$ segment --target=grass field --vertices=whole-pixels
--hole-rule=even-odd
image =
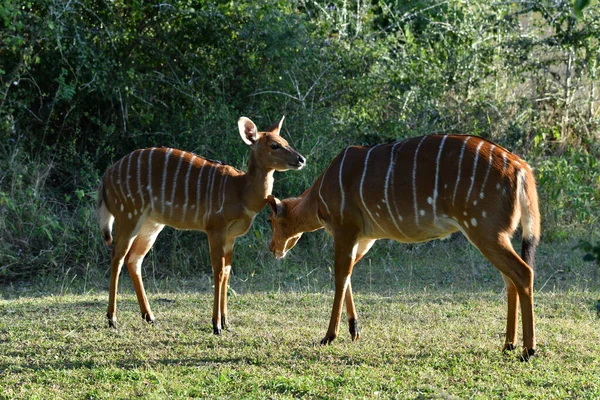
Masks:
[[[518,362],[518,353],[507,355],[501,353],[505,323],[505,296],[499,274],[476,252],[459,240],[415,246],[403,246],[382,242],[356,267],[353,283],[361,330],[361,341],[352,343],[344,323],[338,339],[330,346],[317,345],[327,327],[333,298],[329,260],[322,267],[302,257],[303,250],[272,267],[269,274],[243,268],[232,278],[229,308],[231,329],[219,337],[213,335],[210,319],[212,300],[210,277],[203,275],[193,279],[155,279],[150,275],[146,281],[157,324],[148,326],[139,316],[137,301],[126,273],[122,276],[119,294],[119,330],[108,329],[105,319],[108,279],[107,267],[96,277],[66,277],[0,287],[0,398],[207,398],[554,398],[600,398],[600,321],[594,308],[599,295],[595,266],[581,262],[581,255],[570,251],[570,243],[543,244],[539,249],[535,304],[539,353],[530,363]]]

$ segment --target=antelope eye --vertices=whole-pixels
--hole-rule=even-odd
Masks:
[[[279,149],[281,146],[277,143],[274,142],[270,144],[270,148],[274,150]]]

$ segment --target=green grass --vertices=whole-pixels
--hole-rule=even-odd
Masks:
[[[539,252],[535,302],[539,353],[529,364],[518,361],[518,353],[502,355],[505,301],[500,275],[475,251],[460,240],[408,247],[382,242],[356,267],[353,282],[362,338],[353,344],[344,321],[339,338],[330,346],[317,345],[327,329],[333,298],[329,260],[320,267],[300,259],[304,250],[275,266],[270,273],[241,268],[233,278],[229,304],[231,329],[219,337],[212,335],[210,279],[206,276],[185,280],[146,278],[150,301],[158,321],[154,327],[143,322],[127,274],[122,275],[119,297],[119,330],[107,329],[106,318],[108,275],[92,279],[66,277],[0,287],[0,398],[207,398],[545,398],[596,398],[600,396],[600,322],[594,308],[598,296],[598,282],[593,265],[580,262],[580,255],[570,251],[569,243],[542,245]],[[262,258],[254,256],[259,269]]]

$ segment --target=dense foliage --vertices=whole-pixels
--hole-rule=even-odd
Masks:
[[[534,0],[526,2],[474,1],[298,1],[287,0],[226,2],[173,0],[160,3],[112,1],[7,0],[0,5],[0,201],[0,279],[16,279],[70,269],[81,271],[108,261],[95,224],[95,190],[104,169],[127,152],[144,146],[175,146],[245,168],[247,150],[236,132],[235,121],[244,114],[264,129],[285,113],[284,135],[310,160],[307,171],[278,175],[275,190],[280,197],[300,193],[320,171],[346,144],[371,144],[429,133],[463,132],[485,136],[525,156],[537,169],[547,238],[569,236],[566,232],[597,225],[600,183],[599,104],[600,12],[597,7],[584,8],[579,18],[568,0]],[[163,265],[185,269],[177,249],[196,251],[198,238],[165,231],[161,249],[156,252]],[[264,241],[259,220],[254,239]]]

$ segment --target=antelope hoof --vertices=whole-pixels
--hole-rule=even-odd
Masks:
[[[503,348],[503,352],[506,353],[513,351],[517,348],[516,347],[513,343],[506,343]]]
[[[222,316],[221,321],[221,325],[223,329],[228,330],[229,328],[229,324],[226,316]]]
[[[221,335],[222,331],[220,326],[217,324],[213,322],[213,331],[214,335]]]
[[[336,337],[336,335],[326,335],[320,342],[321,345],[327,345],[333,342],[333,341]]]
[[[360,334],[358,325],[358,321],[355,319],[349,319],[348,321],[350,336],[351,334],[352,341],[356,341],[360,338]]]
[[[521,356],[521,361],[525,361],[526,362],[530,360],[535,354],[535,349],[529,349],[525,348]]]
[[[117,320],[115,316],[111,317],[111,316],[107,314],[107,316],[108,324],[109,328],[117,329]]]
[[[155,317],[150,313],[142,313],[142,319],[144,319],[147,323],[151,324],[155,324]]]

